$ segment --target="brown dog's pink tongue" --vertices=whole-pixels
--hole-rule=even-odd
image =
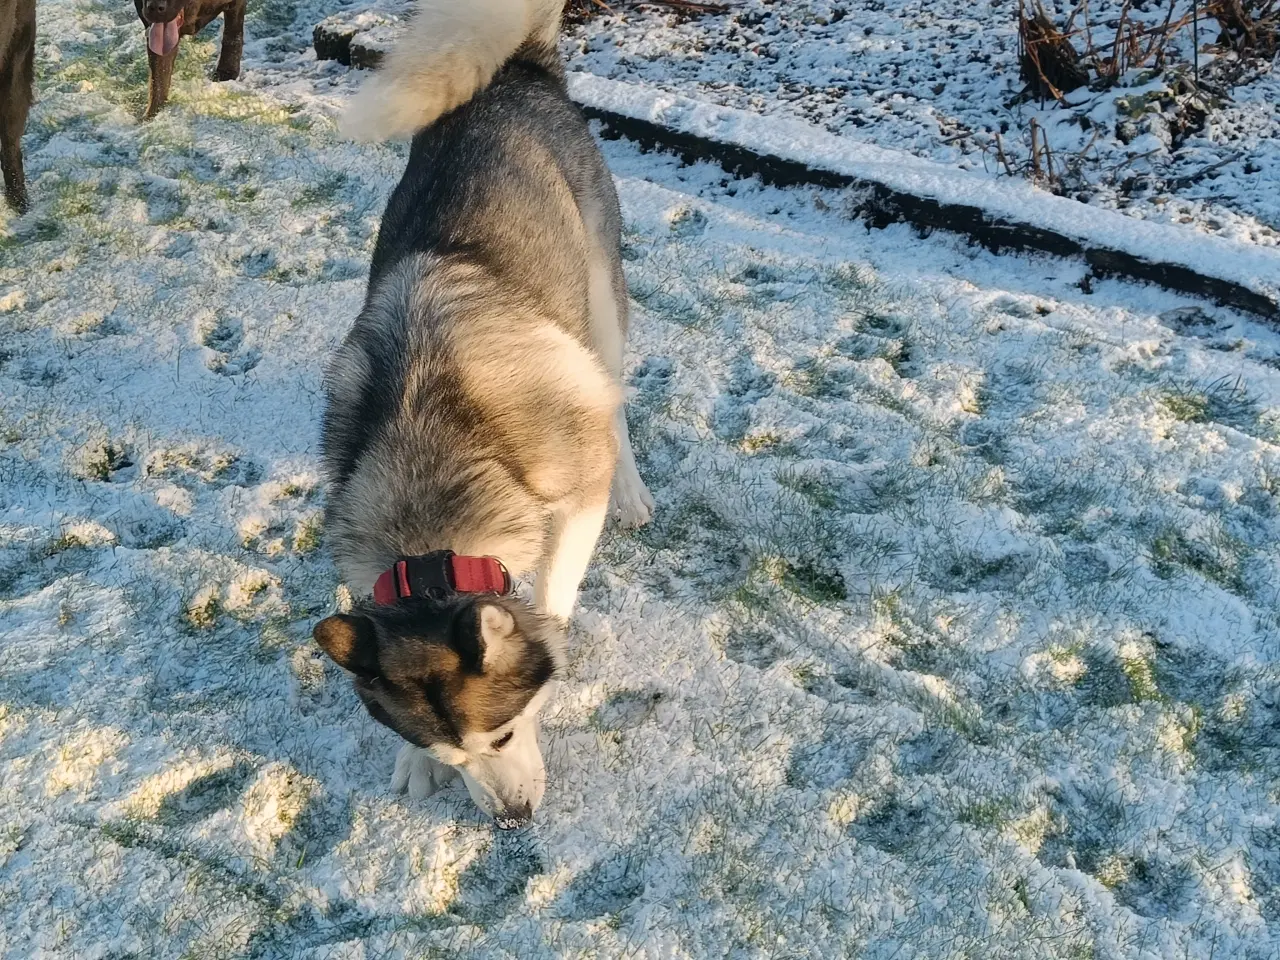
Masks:
[[[179,29],[183,19],[181,14],[176,18],[166,23],[158,23],[150,25],[148,29],[148,48],[158,56],[167,56],[177,47],[179,40]]]

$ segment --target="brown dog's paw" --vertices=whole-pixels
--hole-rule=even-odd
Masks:
[[[234,71],[219,69],[214,70],[213,77],[214,82],[224,82],[239,79],[240,71],[237,67]]]

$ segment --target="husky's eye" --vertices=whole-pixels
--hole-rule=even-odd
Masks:
[[[514,731],[510,731],[497,740],[496,740],[491,744],[491,748],[496,751],[500,750],[506,746],[513,738]]]

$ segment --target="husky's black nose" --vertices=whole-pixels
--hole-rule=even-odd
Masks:
[[[510,830],[526,826],[532,819],[532,808],[530,803],[526,802],[520,805],[507,807],[494,818],[499,829]]]

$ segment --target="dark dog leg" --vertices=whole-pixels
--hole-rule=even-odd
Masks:
[[[152,119],[167,102],[171,84],[173,70],[180,44],[167,56],[161,56],[148,49],[148,55],[150,67],[150,79],[149,98],[144,119]]]
[[[10,47],[11,59],[0,75],[0,166],[3,170],[6,200],[20,213],[25,213],[29,206],[26,188],[21,143],[32,98],[35,28],[33,11],[28,22],[20,24]]]
[[[224,12],[224,25],[219,59],[214,75],[216,82],[237,79],[240,74],[243,45],[243,31],[247,0],[239,0],[233,6]]]
[[[12,110],[12,105],[7,105],[0,120],[0,164],[3,168],[3,175],[6,200],[20,213],[25,213],[29,207],[28,197],[26,191],[21,144],[21,139],[25,126],[26,108],[16,112]]]

